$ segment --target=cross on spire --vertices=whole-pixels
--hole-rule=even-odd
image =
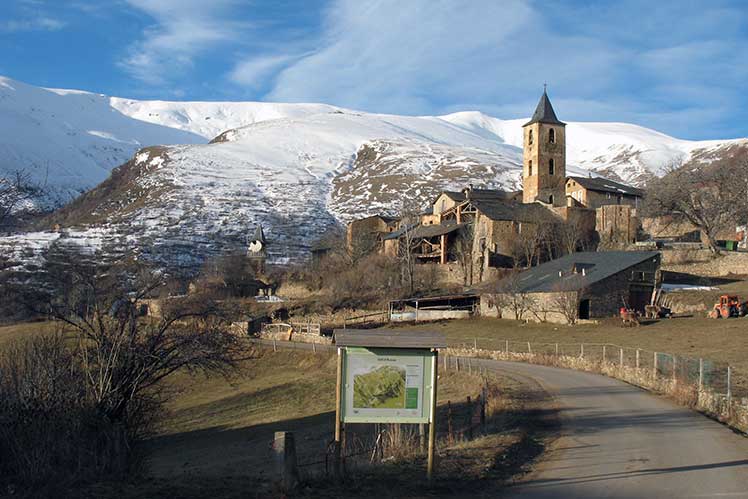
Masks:
[[[544,82],[543,87],[544,85],[544,93],[546,93],[547,89],[547,83]]]

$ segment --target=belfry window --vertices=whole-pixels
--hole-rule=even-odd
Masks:
[[[533,131],[534,130],[530,129],[528,135],[528,141],[529,145],[532,145],[533,143]]]
[[[528,165],[528,176],[532,176],[533,174],[533,169],[532,171],[533,166],[532,164],[532,160],[529,160]]]
[[[549,128],[549,143],[554,143],[556,142],[555,131],[552,127],[550,130]]]
[[[554,160],[552,157],[550,160],[549,158],[549,175],[554,175],[555,171],[555,167]]]

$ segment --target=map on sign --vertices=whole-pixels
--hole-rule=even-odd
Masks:
[[[348,352],[346,356],[345,377],[345,389],[344,420],[379,421],[391,420],[395,422],[402,418],[419,420],[425,417],[424,402],[429,397],[424,397],[425,393],[426,366],[432,363],[424,361],[428,356],[368,350]]]

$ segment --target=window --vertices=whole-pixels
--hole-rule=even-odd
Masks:
[[[554,143],[556,142],[555,131],[552,127],[550,130],[549,128],[549,143]]]
[[[555,196],[551,195],[549,197],[549,204],[553,205],[554,203],[554,197]]]
[[[533,131],[534,130],[530,129],[528,135],[528,142],[531,146],[533,143]]]
[[[440,212],[442,212],[446,211],[446,200],[444,199],[442,199],[441,203],[441,207]]]
[[[555,171],[555,167],[554,160],[552,157],[550,160],[549,158],[549,175],[554,175]]]
[[[532,169],[533,165],[532,164],[532,160],[529,160],[528,165],[529,166],[528,171],[528,176],[532,176],[533,175],[533,171]]]

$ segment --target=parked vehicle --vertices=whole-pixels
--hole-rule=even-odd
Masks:
[[[716,319],[720,318],[741,317],[748,315],[748,302],[740,302],[739,297],[735,295],[722,295],[719,302],[714,305],[713,309],[709,312],[708,317]]]

